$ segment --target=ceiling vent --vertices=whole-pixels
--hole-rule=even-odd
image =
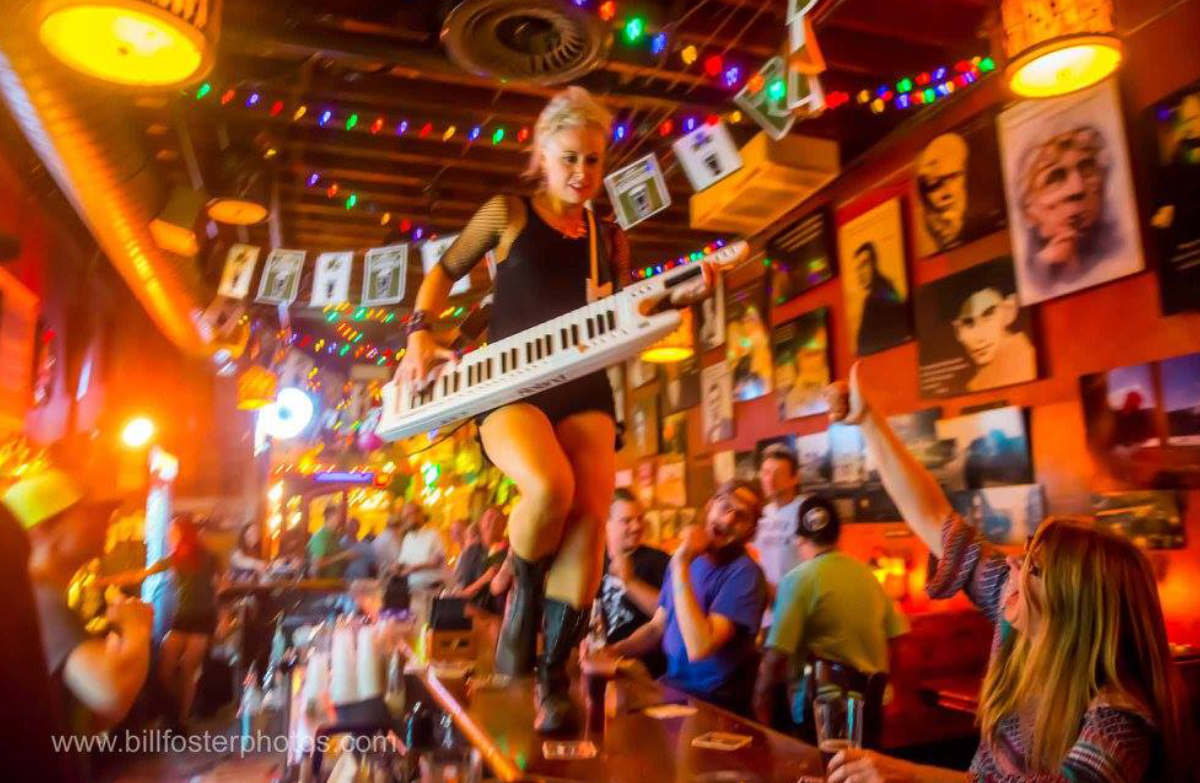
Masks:
[[[571,81],[591,72],[605,60],[610,39],[608,27],[594,14],[573,4],[554,0],[534,0],[518,3],[507,0],[465,0],[452,10],[446,18],[441,33],[441,38],[449,56],[456,64],[470,72],[503,80],[549,85]]]

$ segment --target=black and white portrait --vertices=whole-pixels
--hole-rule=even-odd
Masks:
[[[315,307],[337,304],[348,301],[354,252],[348,251],[320,253],[316,259],[310,303]]]
[[[838,241],[845,301],[845,310],[850,341],[858,355],[868,355],[896,346],[912,338],[913,333],[909,305],[909,294],[906,273],[904,239],[899,198],[892,198],[845,222],[839,228]]]
[[[407,263],[409,246],[405,243],[369,249],[365,255],[364,272],[361,303],[365,306],[374,306],[398,303],[403,300],[406,286]]]
[[[712,294],[694,306],[694,314],[693,318],[696,328],[698,349],[702,352],[722,346],[725,342],[725,299],[724,276],[718,275]]]
[[[231,298],[244,299],[248,294],[260,251],[260,247],[244,244],[234,244],[229,249],[218,290],[219,295]]]
[[[999,126],[1019,297],[1026,306],[1141,271],[1144,265],[1135,199],[1121,109],[1114,82],[1108,81],[1088,90],[1061,98],[1021,102],[999,115]]]
[[[705,444],[712,444],[732,438],[734,433],[732,386],[732,377],[729,366],[722,361],[705,367],[701,371],[701,384],[702,402],[701,415],[703,435]]]

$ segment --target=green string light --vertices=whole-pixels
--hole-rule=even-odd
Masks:
[[[356,193],[351,193],[348,197],[345,202],[345,207],[347,210],[351,209],[356,205],[358,200]]]
[[[204,82],[197,90],[195,97],[198,100],[202,99],[208,95],[211,91],[212,87],[210,83]]]
[[[637,43],[643,36],[645,32],[645,22],[642,18],[636,17],[632,17],[626,21],[623,34],[627,42],[631,44]]]
[[[783,99],[786,94],[786,85],[783,79],[779,78],[772,80],[767,87],[767,94],[769,99],[773,101],[778,101]]]
[[[348,118],[346,122],[346,129],[349,130],[353,129],[358,123],[358,116],[356,113],[352,113]]]
[[[910,92],[913,88],[913,83],[911,79],[905,77],[895,84],[897,92],[902,93]]]
[[[361,307],[353,314],[353,319],[356,321],[361,321],[366,316],[367,310],[365,307]]]
[[[996,64],[992,57],[988,56],[981,59],[978,64],[978,67],[981,72],[986,73],[995,70]]]
[[[338,318],[338,311],[330,311],[326,316],[326,320],[331,323],[336,322]]]
[[[923,94],[924,102],[927,104],[933,103],[936,99],[936,95],[935,91],[931,88],[927,88]]]
[[[505,131],[503,127],[498,127],[494,132],[492,136],[492,141],[493,145],[498,145],[504,139],[505,135]]]

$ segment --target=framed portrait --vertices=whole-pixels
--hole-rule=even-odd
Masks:
[[[700,373],[698,356],[694,355],[682,361],[665,364],[662,370],[661,409],[664,414],[675,414],[697,406],[700,401]]]
[[[1137,210],[1122,113],[1115,80],[1110,79],[1089,89],[1059,98],[1021,102],[1002,112],[997,118],[1019,299],[1027,305],[1058,297],[1141,271],[1144,265]]]
[[[261,303],[277,305],[293,303],[298,296],[305,255],[305,251],[275,248],[270,252],[265,263],[256,300]]]
[[[406,242],[367,250],[365,256],[361,303],[364,306],[374,306],[398,303],[403,300],[405,294],[409,245]]]
[[[979,530],[989,542],[1006,546],[1022,546],[1037,530],[1045,516],[1044,495],[1040,484],[989,487],[950,493],[949,498],[951,504],[967,523]]]
[[[701,415],[703,436],[705,444],[713,444],[732,438],[734,433],[732,378],[729,366],[723,361],[702,368],[701,375],[702,402]]]
[[[915,296],[920,392],[922,397],[947,397],[1032,381],[1038,377],[1038,364],[1030,309],[1019,305],[1011,257],[1001,257],[963,270],[917,288]]]
[[[660,446],[660,453],[685,457],[688,452],[687,448],[688,442],[688,418],[686,412],[663,416]]]
[[[742,401],[755,399],[771,392],[773,372],[769,331],[769,319],[766,307],[766,293],[764,281],[760,279],[729,294],[726,300],[726,360],[733,374],[733,392],[735,400]]]
[[[905,248],[900,199],[896,196],[841,224],[838,230],[838,248],[843,286],[849,342],[857,356],[868,355],[902,344],[913,337],[905,259]]]
[[[1200,81],[1160,101],[1146,110],[1143,121],[1153,139],[1156,156],[1153,177],[1154,210],[1150,223],[1161,261],[1159,269],[1161,300],[1164,315],[1200,309]]]
[[[322,307],[349,301],[349,296],[353,263],[353,251],[348,251],[319,253],[315,262],[310,303],[312,307]]]
[[[913,232],[916,257],[923,258],[942,253],[1004,228],[1008,224],[994,113],[988,112],[977,116],[967,123],[934,138],[918,153],[912,178]]]
[[[827,412],[828,408],[823,392],[831,379],[827,308],[820,308],[776,326],[772,334],[772,347],[774,366],[774,384],[780,421]]]
[[[699,352],[704,352],[724,345],[726,324],[724,275],[718,274],[712,295],[693,306],[693,320],[696,330],[696,342]]]
[[[829,232],[830,222],[826,211],[822,210],[798,220],[770,239],[765,248],[766,257],[770,260],[769,274],[771,303],[773,307],[781,306],[809,290],[831,279],[835,275],[836,265],[831,250],[832,244]]]

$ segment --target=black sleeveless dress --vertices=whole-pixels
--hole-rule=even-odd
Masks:
[[[513,241],[506,259],[497,265],[488,339],[492,343],[586,305],[591,266],[589,237],[568,238],[550,226],[538,215],[529,199],[522,197],[527,216],[524,228]],[[598,371],[521,400],[542,410],[553,425],[576,413],[595,410],[616,419],[611,385],[605,371]],[[477,423],[484,421],[490,412],[477,417]]]

